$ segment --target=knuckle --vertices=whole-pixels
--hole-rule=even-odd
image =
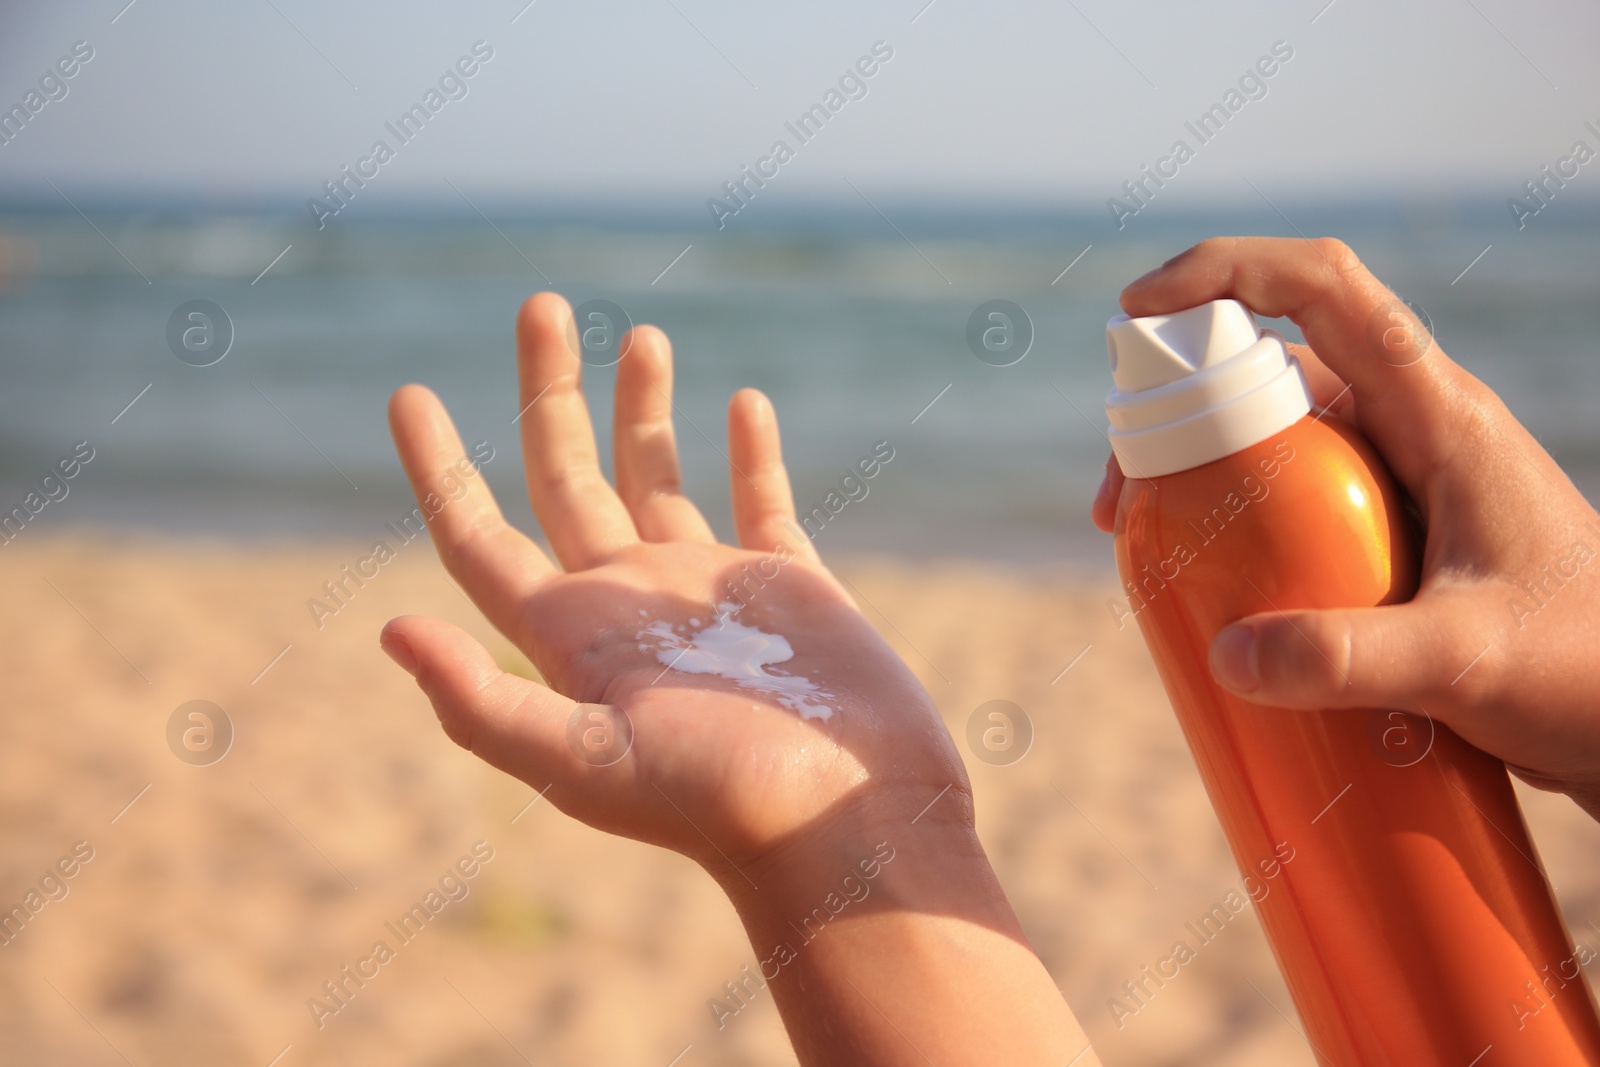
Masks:
[[[500,524],[489,517],[480,517],[474,520],[452,524],[446,531],[430,525],[430,531],[434,538],[441,561],[449,573],[459,578],[465,562],[480,552],[485,541],[489,540]]]
[[[1445,399],[1446,411],[1453,416],[1458,440],[1467,441],[1480,446],[1480,451],[1484,454],[1503,449],[1508,437],[1521,429],[1499,396],[1482,382],[1463,371],[1457,372],[1455,366],[1439,365],[1433,368],[1441,380],[1439,390]]]
[[[550,395],[546,398],[552,400],[577,398],[579,402],[583,402],[581,371],[574,369],[563,369],[551,376],[544,390]]]
[[[1452,703],[1475,705],[1484,703],[1491,699],[1497,687],[1500,661],[1495,644],[1465,633],[1455,632],[1440,638],[1439,668],[1433,681],[1435,689],[1441,694],[1448,694]]]
[[[476,721],[471,708],[459,693],[453,691],[444,683],[425,674],[420,681],[420,686],[428,697],[443,731],[454,744],[469,752],[475,752],[474,745],[476,741]]]
[[[450,707],[435,706],[436,714],[443,730],[449,740],[463,750],[474,753],[475,735],[474,725],[470,716]]]
[[[683,497],[681,477],[676,473],[662,473],[657,476],[642,495],[643,500],[667,498],[673,500]]]
[[[615,435],[620,446],[618,450],[619,458],[648,472],[653,481],[665,477],[665,468],[677,466],[676,444],[670,417],[659,413],[620,427]]]
[[[536,490],[535,499],[554,500],[563,500],[582,497],[588,493],[603,489],[607,485],[598,470],[564,464],[560,464],[530,472],[530,481]]]
[[[1263,628],[1259,635],[1262,679],[1281,687],[1287,692],[1307,695],[1339,693],[1350,685],[1353,651],[1350,626],[1344,616],[1334,613],[1303,614],[1297,618],[1284,616]]]
[[[1332,237],[1317,238],[1313,243],[1319,253],[1341,277],[1365,272],[1364,266],[1353,249],[1341,239]]]

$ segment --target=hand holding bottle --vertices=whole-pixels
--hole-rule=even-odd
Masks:
[[[1540,788],[1565,792],[1600,819],[1600,659],[1593,652],[1600,627],[1600,518],[1547,453],[1492,391],[1445,355],[1398,300],[1339,240],[1223,238],[1203,242],[1129,285],[1122,294],[1122,308],[1134,317],[1168,313],[1219,298],[1236,298],[1263,316],[1286,316],[1300,326],[1310,347],[1293,346],[1319,402],[1354,424],[1371,440],[1415,504],[1426,534],[1420,589],[1409,603],[1365,609],[1261,614],[1241,620],[1220,632],[1210,650],[1217,682],[1254,703],[1299,708],[1387,708],[1426,712],[1473,744],[1503,758],[1518,776]],[[1093,507],[1096,524],[1110,530],[1123,477],[1113,461]]]

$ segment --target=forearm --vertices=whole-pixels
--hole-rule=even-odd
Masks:
[[[1086,1051],[1088,1042],[1039,959],[1030,948],[971,827],[960,819],[942,820],[930,813],[915,824],[905,817],[893,823],[852,821],[839,834],[786,849],[724,883],[741,915],[758,960],[743,979],[748,992],[770,987],[801,1064],[1067,1064]],[[1091,1052],[1074,1061],[1081,1067],[1097,1063]]]

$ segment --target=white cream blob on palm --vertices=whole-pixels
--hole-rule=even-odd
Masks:
[[[684,635],[662,620],[651,624],[639,634],[641,652],[654,651],[658,661],[671,670],[690,674],[715,675],[733,681],[742,687],[768,694],[804,719],[828,720],[836,709],[823,702],[829,695],[805,676],[769,673],[767,667],[792,660],[794,654],[790,643],[781,635],[768,633],[734,620],[731,615],[740,605],[720,605],[716,622]]]

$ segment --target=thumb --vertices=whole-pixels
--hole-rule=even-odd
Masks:
[[[493,765],[540,789],[569,774],[568,764],[574,762],[565,742],[565,727],[577,703],[543,686],[501,670],[487,650],[463,629],[442,620],[421,616],[402,616],[388,622],[379,639],[384,651],[414,677],[430,701],[449,739]]]
[[[1412,602],[1406,604],[1363,609],[1275,612],[1249,616],[1222,629],[1211,644],[1209,660],[1213,677],[1228,690],[1252,702],[1301,709],[1368,707],[1411,707],[1449,689],[1473,654],[1461,650],[1470,642],[1460,632],[1459,613],[1452,614],[1443,603]]]

